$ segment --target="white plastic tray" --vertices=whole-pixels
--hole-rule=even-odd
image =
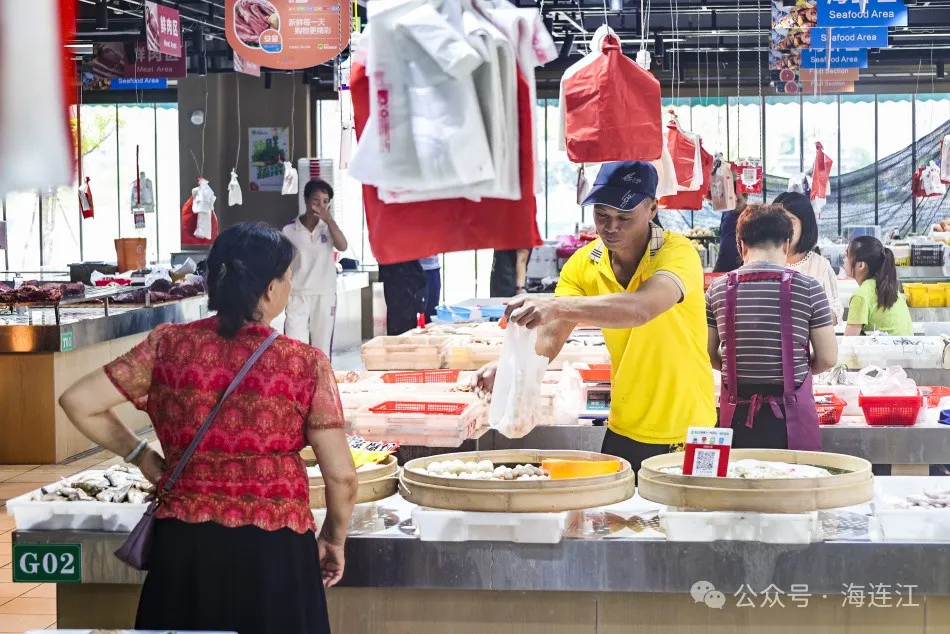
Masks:
[[[412,513],[412,519],[422,541],[462,542],[467,541],[490,541],[551,544],[560,542],[564,534],[569,513],[482,513],[444,510],[416,507]]]
[[[879,522],[883,538],[887,540],[940,541],[950,540],[950,509],[903,509],[895,508],[895,503],[905,499],[909,495],[920,494],[928,490],[950,490],[950,478],[938,477],[891,476],[874,478],[874,510]]]
[[[47,502],[31,501],[31,498],[39,489],[7,501],[6,506],[8,515],[14,517],[17,530],[51,531],[56,530],[78,530],[112,532],[130,532],[142,517],[149,504],[112,503],[104,502]],[[102,474],[101,469],[81,473],[66,479],[71,480],[89,475]]]
[[[679,511],[672,508],[659,512],[660,523],[669,541],[707,542],[712,541],[754,541],[768,543],[805,544],[821,540],[820,524],[817,512],[794,514],[777,514],[759,513]]]

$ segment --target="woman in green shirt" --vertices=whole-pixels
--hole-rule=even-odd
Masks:
[[[880,331],[892,336],[913,336],[912,320],[904,297],[900,294],[894,257],[892,252],[877,239],[870,236],[861,236],[853,240],[848,247],[844,263],[845,273],[858,282],[860,288],[852,295],[849,305],[848,322],[844,335],[851,336]]]

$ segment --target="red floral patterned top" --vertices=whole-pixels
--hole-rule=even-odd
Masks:
[[[305,429],[343,428],[344,418],[334,376],[328,358],[317,349],[282,336],[272,344],[225,403],[183,473],[155,516],[195,523],[212,521],[230,527],[253,525],[269,531],[289,528],[299,534],[316,528],[309,505],[308,477],[299,453],[306,443]],[[167,479],[206,417],[247,359],[272,330],[259,324],[246,324],[232,340],[217,335],[217,317],[182,325],[160,325],[142,343],[104,368],[107,376],[132,404],[149,414],[165,455]]]

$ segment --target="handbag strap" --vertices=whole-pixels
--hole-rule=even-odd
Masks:
[[[251,368],[278,337],[279,333],[274,330],[260,345],[254,352],[236,375],[221,398],[210,412],[190,444],[186,449],[171,476],[166,481],[161,493],[167,494],[175,484],[217,415],[223,403],[235,390],[243,380]]]

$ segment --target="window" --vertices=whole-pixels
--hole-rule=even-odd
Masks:
[[[875,124],[876,106],[874,96],[852,95],[840,95],[840,130],[841,142],[839,154],[839,175],[838,185],[841,201],[841,227],[875,224],[875,213],[878,187],[876,177],[877,128]]]
[[[878,220],[888,233],[895,230],[905,233],[912,229],[914,206],[911,190],[913,170],[912,154],[914,137],[913,128],[913,103],[910,95],[878,95]]]
[[[838,105],[836,96],[804,95],[802,99],[802,127],[804,135],[802,140],[804,159],[804,171],[808,172],[813,169],[817,152],[816,143],[822,143],[824,153],[832,159],[833,163],[831,175],[830,194],[823,209],[816,209],[819,220],[819,229],[822,234],[833,235],[838,233],[838,177],[839,172],[838,147]]]

